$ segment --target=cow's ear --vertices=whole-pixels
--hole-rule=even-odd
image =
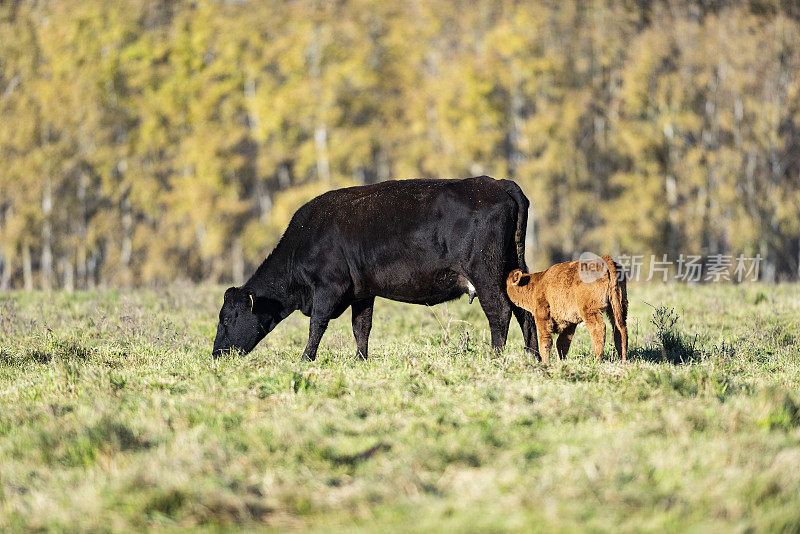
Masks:
[[[225,291],[224,298],[224,302],[228,302],[232,300],[238,288],[234,287],[230,287]]]
[[[509,276],[510,280],[513,285],[518,285],[519,283],[520,278],[522,274],[522,270],[517,269],[513,271],[512,271]]]

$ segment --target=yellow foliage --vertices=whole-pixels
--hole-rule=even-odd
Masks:
[[[63,0],[59,2],[0,2],[0,285],[24,285],[23,252],[30,253],[32,270],[41,270],[45,251],[83,275],[76,283],[161,283],[175,278],[228,280],[234,275],[231,254],[242,249],[247,269],[254,268],[276,243],[296,208],[328,188],[392,178],[459,177],[485,173],[517,180],[531,199],[535,248],[528,253],[539,266],[575,257],[585,250],[643,254],[763,253],[779,276],[796,278],[800,253],[800,161],[796,155],[800,140],[800,26],[795,12],[778,3],[768,11],[742,0],[711,8],[694,2],[477,2],[390,3],[372,0],[269,2],[180,1],[168,3]]]

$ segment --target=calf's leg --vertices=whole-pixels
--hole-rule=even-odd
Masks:
[[[372,324],[372,317],[374,302],[374,297],[355,301],[351,306],[352,312],[352,323],[353,331],[356,343],[356,357],[365,361],[368,357],[368,340]]]
[[[606,311],[612,326],[614,341],[616,351],[623,361],[626,361],[627,355],[628,334],[627,329],[624,319],[619,318],[615,318],[613,312],[610,308]]]
[[[605,331],[606,327],[601,314],[599,311],[585,313],[583,317],[590,335],[592,343],[594,356],[602,361],[605,338]]]
[[[549,327],[549,320],[542,317],[535,316],[535,323],[538,335],[539,355],[542,362],[549,365],[549,359],[552,346],[552,333]]]
[[[560,333],[556,342],[557,353],[559,358],[565,358],[567,354],[571,344],[577,325],[573,324],[573,325],[568,326]]]
[[[615,348],[617,352],[621,357],[622,361],[626,361],[627,357],[627,327],[623,325],[622,326],[618,326],[614,325],[614,336]]]

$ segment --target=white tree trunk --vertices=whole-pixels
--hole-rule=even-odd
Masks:
[[[72,263],[70,259],[66,256],[59,259],[59,270],[62,276],[62,287],[68,292],[72,292],[74,289],[74,272]]]
[[[76,255],[77,287],[86,288],[88,284],[87,277],[87,245],[86,241],[88,232],[88,220],[87,199],[88,179],[85,171],[80,172],[77,194],[79,208],[81,215],[78,227],[78,239]]]
[[[25,291],[33,291],[32,261],[31,256],[30,245],[26,242],[22,247],[23,278],[24,284]]]
[[[11,261],[9,256],[5,254],[1,248],[0,250],[0,267],[3,267],[0,271],[0,290],[6,291],[10,289],[11,267]],[[3,227],[6,227],[11,218],[12,211],[13,209],[9,203],[0,214],[3,222]]]
[[[11,268],[10,259],[4,256],[0,262],[2,266],[2,271],[0,271],[0,290],[4,291],[8,291],[10,288],[10,278]]]
[[[235,285],[243,283],[245,275],[244,270],[244,260],[242,243],[240,239],[236,239],[232,245],[231,256],[231,263],[233,283]]]
[[[53,280],[52,228],[52,207],[53,203],[52,194],[52,185],[50,177],[46,177],[43,185],[42,208],[43,217],[42,238],[41,267],[41,283],[42,289],[47,290],[51,289]]]
[[[314,134],[314,139],[316,154],[316,166],[318,179],[325,183],[330,183],[330,170],[328,150],[328,130],[323,117],[325,108],[322,86],[322,51],[323,47],[322,36],[319,27],[315,27],[314,36],[309,51],[309,73],[312,83],[312,89],[317,102],[316,123]]]
[[[328,136],[327,129],[324,123],[319,123],[316,128],[314,135],[315,145],[317,156],[317,174],[320,180],[325,183],[330,183],[331,178],[330,171],[328,151]]]
[[[120,251],[120,260],[122,284],[128,286],[132,283],[131,276],[130,267],[132,255],[132,244],[133,220],[130,202],[128,198],[129,191],[126,190],[120,203],[121,215],[122,239]]]

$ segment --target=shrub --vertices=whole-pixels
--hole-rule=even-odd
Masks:
[[[655,306],[650,321],[655,330],[654,337],[655,348],[660,354],[663,362],[678,363],[688,363],[700,357],[694,347],[694,342],[690,345],[686,340],[678,325],[679,318],[674,309],[664,305]]]

